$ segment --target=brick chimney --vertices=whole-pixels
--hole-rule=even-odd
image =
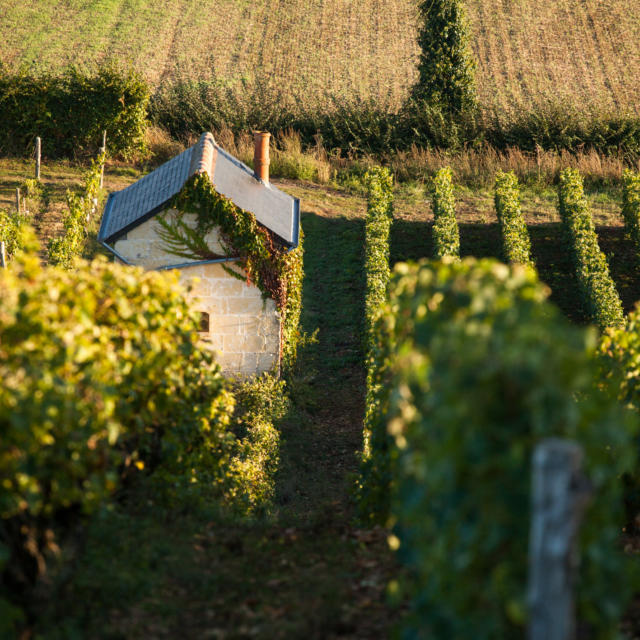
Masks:
[[[254,132],[254,174],[255,178],[267,184],[269,183],[269,166],[270,162],[269,155],[269,149],[270,133],[266,132]]]

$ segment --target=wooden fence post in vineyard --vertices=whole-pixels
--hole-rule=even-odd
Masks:
[[[6,268],[7,264],[6,263],[6,258],[5,243],[4,241],[0,241],[0,267],[2,268]]]
[[[35,151],[35,179],[39,181],[40,180],[41,160],[41,138],[36,136]]]
[[[529,640],[573,640],[575,636],[575,622],[573,592],[578,562],[577,537],[582,516],[590,494],[590,483],[581,471],[583,456],[582,450],[578,444],[566,440],[548,439],[538,444],[534,452],[532,468],[532,511],[529,547],[529,575],[528,596],[530,612]]]
[[[102,145],[99,150],[100,155],[106,153],[106,135],[107,133],[105,129],[103,132],[103,138]],[[103,188],[104,174],[104,163],[102,163],[100,181],[100,188]]]
[[[16,188],[16,210],[19,215],[21,209],[20,202],[21,195],[20,190],[20,188]]]

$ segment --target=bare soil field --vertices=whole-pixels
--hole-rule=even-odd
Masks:
[[[286,86],[293,103],[302,100],[307,107],[324,105],[332,97],[371,98],[392,109],[399,107],[416,76],[417,44],[416,0],[167,0],[161,3],[144,0],[2,0],[0,14],[0,62],[13,70],[24,64],[46,69],[58,69],[70,63],[99,63],[111,58],[131,64],[143,72],[153,86],[183,78],[214,79],[243,93],[254,84]],[[640,110],[640,3],[621,0],[467,0],[481,99],[485,104],[507,110],[535,106],[550,99],[619,111]]]

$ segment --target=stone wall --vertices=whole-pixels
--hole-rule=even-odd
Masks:
[[[256,374],[274,369],[279,363],[280,333],[280,318],[273,299],[263,297],[261,292],[255,285],[249,285],[227,273],[220,264],[186,266],[181,269],[180,281],[191,287],[190,297],[196,310],[209,314],[209,332],[201,334],[217,355],[217,359],[225,373],[247,375]],[[151,268],[190,261],[166,253],[156,232],[158,225],[152,218],[133,230],[114,244],[115,250],[132,263]],[[220,246],[215,232],[208,239],[210,247]],[[233,262],[228,267],[239,269]]]

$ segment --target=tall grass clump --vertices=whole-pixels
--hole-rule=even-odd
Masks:
[[[494,199],[496,211],[501,230],[504,257],[508,263],[532,264],[530,253],[531,249],[531,244],[526,224],[521,210],[518,183],[515,174],[499,172],[496,177],[494,195]]]
[[[562,219],[566,240],[572,254],[581,294],[586,308],[593,322],[602,329],[613,326],[621,326],[624,322],[623,307],[614,282],[610,274],[606,257],[600,249],[594,224],[584,195],[582,179],[577,170],[568,168],[561,173],[558,191],[559,212]]]
[[[640,173],[635,173],[627,169],[623,175],[623,201],[622,214],[624,219],[626,230],[633,244],[638,257],[640,260]]]
[[[364,522],[384,522],[388,509],[388,488],[389,482],[388,439],[384,427],[386,389],[382,383],[381,360],[381,351],[384,347],[377,334],[376,323],[387,300],[390,275],[389,260],[389,238],[393,215],[393,190],[392,177],[388,169],[375,167],[364,176],[368,192],[368,207],[365,231],[365,262],[366,284],[365,313],[365,344],[367,379],[365,407],[363,457],[357,490],[360,516]]]
[[[446,167],[439,170],[432,179],[431,186],[432,209],[434,218],[433,235],[437,258],[442,258],[446,256],[459,257],[460,243],[458,226],[455,215],[455,200],[453,191],[452,172],[450,168]]]
[[[386,428],[394,439],[391,512],[396,524],[389,541],[409,571],[400,576],[401,591],[408,596],[410,607],[402,638],[494,639],[515,640],[524,637],[528,615],[526,598],[531,491],[531,457],[536,444],[541,438],[558,437],[578,441],[585,453],[586,471],[593,484],[593,500],[586,512],[579,540],[580,565],[576,596],[578,618],[593,638],[617,639],[619,620],[638,582],[638,560],[624,554],[619,536],[624,520],[621,474],[635,465],[638,419],[598,386],[594,330],[575,327],[545,300],[548,293],[531,268],[520,265],[507,266],[492,260],[439,261],[397,265],[391,282],[390,301],[381,322],[394,354],[387,380],[389,397]]]

